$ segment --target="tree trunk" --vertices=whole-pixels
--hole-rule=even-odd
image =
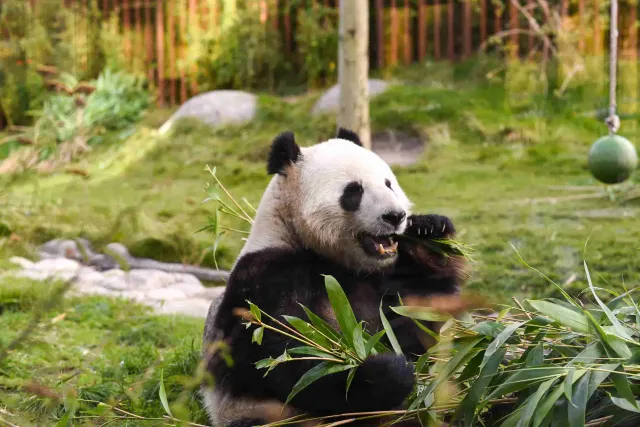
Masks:
[[[339,62],[338,77],[340,89],[340,103],[338,117],[338,126],[357,132],[365,148],[371,149],[371,142],[369,114],[368,74],[369,62],[368,52],[369,36],[368,23],[369,19],[368,0],[344,0],[340,2],[339,35]]]

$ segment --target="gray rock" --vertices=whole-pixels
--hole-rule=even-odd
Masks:
[[[336,84],[323,94],[319,100],[317,101],[312,110],[312,114],[315,115],[336,111],[339,105],[340,91],[340,85]],[[377,79],[369,79],[368,83],[369,93],[369,97],[370,99],[383,92],[389,87],[389,83],[383,80]]]
[[[257,109],[257,97],[253,94],[241,91],[225,90],[217,90],[199,94],[188,100],[182,105],[160,129],[161,134],[166,133],[171,127],[176,119],[183,117],[191,117],[196,118],[213,127],[229,124],[237,124],[246,122],[252,120],[255,116]]]

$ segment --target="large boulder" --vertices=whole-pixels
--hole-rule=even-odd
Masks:
[[[251,120],[255,117],[257,110],[257,96],[251,93],[242,91],[226,90],[217,90],[200,94],[193,97],[186,101],[163,125],[160,129],[160,133],[163,134],[167,132],[178,118],[187,117],[196,118],[209,125],[215,127],[227,124],[239,124],[247,122]]]
[[[339,105],[340,91],[340,85],[336,84],[324,93],[314,106],[311,114],[316,115],[336,111]],[[377,95],[384,92],[389,87],[389,83],[383,80],[377,79],[369,79],[368,82],[369,97],[372,98]]]

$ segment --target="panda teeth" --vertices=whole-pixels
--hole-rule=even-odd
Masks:
[[[384,255],[385,254],[385,250],[382,244],[379,244],[377,248],[377,250],[380,255]]]

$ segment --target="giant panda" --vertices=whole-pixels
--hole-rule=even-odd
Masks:
[[[252,329],[233,310],[248,307],[247,299],[276,318],[286,314],[306,319],[300,303],[338,328],[326,292],[323,275],[333,275],[345,290],[358,320],[364,320],[369,334],[380,330],[379,306],[398,305],[398,295],[405,297],[456,293],[462,281],[465,261],[456,257],[444,258],[407,239],[399,240],[402,235],[418,238],[454,237],[453,223],[442,215],[411,215],[411,204],[390,168],[379,156],[363,147],[357,134],[341,128],[335,138],[307,147],[299,147],[292,132],[283,132],[272,141],[266,169],[273,176],[259,204],[249,236],[234,265],[221,300],[212,302],[206,321],[203,340],[205,365],[215,382],[200,387],[204,402],[213,426],[238,427],[258,426],[302,413],[318,416],[357,412],[388,410],[400,407],[413,390],[415,378],[410,362],[414,355],[424,353],[424,336],[410,319],[387,313],[405,356],[385,353],[370,357],[357,370],[345,397],[346,372],[323,377],[303,390],[285,407],[283,403],[297,381],[317,361],[298,361],[281,364],[266,376],[253,365],[260,359],[280,356],[286,348],[296,344],[280,334],[265,332],[261,346],[252,342]],[[220,342],[227,346],[232,363],[219,351],[211,352]]]

